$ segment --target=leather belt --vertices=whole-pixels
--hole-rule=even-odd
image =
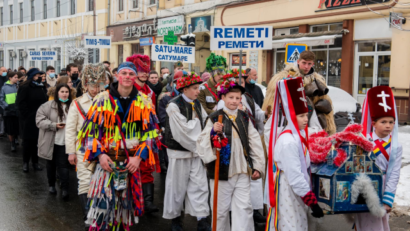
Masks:
[[[111,148],[107,154],[113,161],[118,161],[122,162],[126,160],[127,160],[127,156],[125,151],[124,149],[120,149],[118,152],[118,156],[116,159],[117,153],[117,151]],[[128,151],[129,156],[132,157],[135,155],[136,151],[134,150],[130,151]]]

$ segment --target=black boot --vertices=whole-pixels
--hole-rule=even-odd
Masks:
[[[177,217],[177,218],[172,219],[172,223],[171,230],[174,231],[183,231],[182,222],[181,217]]]
[[[165,161],[162,161],[160,162],[161,174],[166,174],[167,172],[167,167]]]
[[[266,217],[262,216],[258,210],[254,210],[253,217],[255,223],[266,223]]]
[[[62,193],[62,198],[64,201],[68,201],[69,197],[69,192],[65,190],[63,190]]]
[[[11,150],[12,152],[16,152],[16,146],[13,140],[11,143]]]
[[[49,193],[51,194],[55,194],[53,195],[57,194],[57,192],[55,186],[50,186],[49,189]]]
[[[89,206],[88,202],[87,193],[83,194],[81,194],[79,195],[80,201],[81,206],[83,210],[83,211],[84,218],[83,216],[84,223],[87,219],[87,217],[89,210]],[[90,225],[85,224],[85,230],[89,230]]]
[[[206,218],[202,218],[204,219],[199,220],[197,226],[197,231],[211,231],[212,229],[211,225],[208,223]]]
[[[24,163],[23,166],[23,171],[27,173],[28,171],[29,173],[29,164],[28,163]]]
[[[165,159],[166,151],[167,150],[163,149],[159,151],[159,158],[160,162],[161,174],[166,174],[167,172],[167,165]]]
[[[148,214],[156,212],[160,211],[159,210],[153,203],[154,193],[154,184],[152,183],[144,183],[146,184],[142,184],[144,201],[145,213]]]
[[[43,170],[38,163],[33,163],[33,167],[35,171],[42,171]]]

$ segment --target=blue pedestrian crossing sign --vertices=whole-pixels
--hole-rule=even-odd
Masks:
[[[301,53],[306,50],[307,50],[307,45],[305,44],[286,44],[286,64],[296,63],[299,58],[300,54]]]

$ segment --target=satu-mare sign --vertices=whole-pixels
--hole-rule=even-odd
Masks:
[[[57,51],[29,51],[28,54],[28,60],[31,61],[53,61],[57,60]]]
[[[185,46],[166,45],[162,44],[156,44],[151,46],[151,60],[157,61],[168,62],[175,62],[180,61],[186,63],[195,63],[195,47]]]
[[[247,27],[231,26],[211,26],[211,50],[272,50],[272,27],[262,26],[251,26]]]

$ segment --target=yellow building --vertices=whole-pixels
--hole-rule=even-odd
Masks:
[[[96,50],[80,48],[83,46],[82,39],[84,35],[93,35],[94,29],[93,0],[0,0],[0,66],[4,66],[12,69],[16,69],[20,66],[24,66],[26,69],[30,67],[38,67],[44,71],[48,65],[54,66],[58,72],[69,63],[74,62],[84,63],[93,62],[99,62],[107,59],[107,49]],[[108,21],[108,0],[95,0],[96,10],[95,23],[96,35],[105,35]],[[53,50],[57,51],[57,59],[54,61],[28,61],[28,55],[30,51],[40,51],[43,50]],[[76,51],[80,51],[84,51],[83,60],[74,60]]]
[[[278,0],[274,1],[257,1],[245,2],[218,7],[215,14],[215,26],[273,26],[273,50],[251,51],[246,52],[244,67],[252,65],[257,68],[259,80],[268,82],[272,75],[284,69],[285,57],[285,45],[291,43],[301,43],[308,44],[308,49],[316,54],[315,70],[325,77],[329,86],[339,87],[353,95],[359,103],[363,102],[367,90],[373,86],[382,85],[388,85],[394,89],[400,121],[408,121],[410,76],[406,75],[410,70],[410,51],[410,32],[406,31],[410,29],[410,23],[401,24],[403,19],[395,14],[409,15],[410,11],[405,5],[410,3],[410,0],[379,0],[372,1],[356,0],[349,1],[339,0],[318,0],[286,1]],[[224,55],[232,67],[239,51],[217,53]],[[390,19],[391,13],[396,16],[392,20],[395,25],[391,26]]]

